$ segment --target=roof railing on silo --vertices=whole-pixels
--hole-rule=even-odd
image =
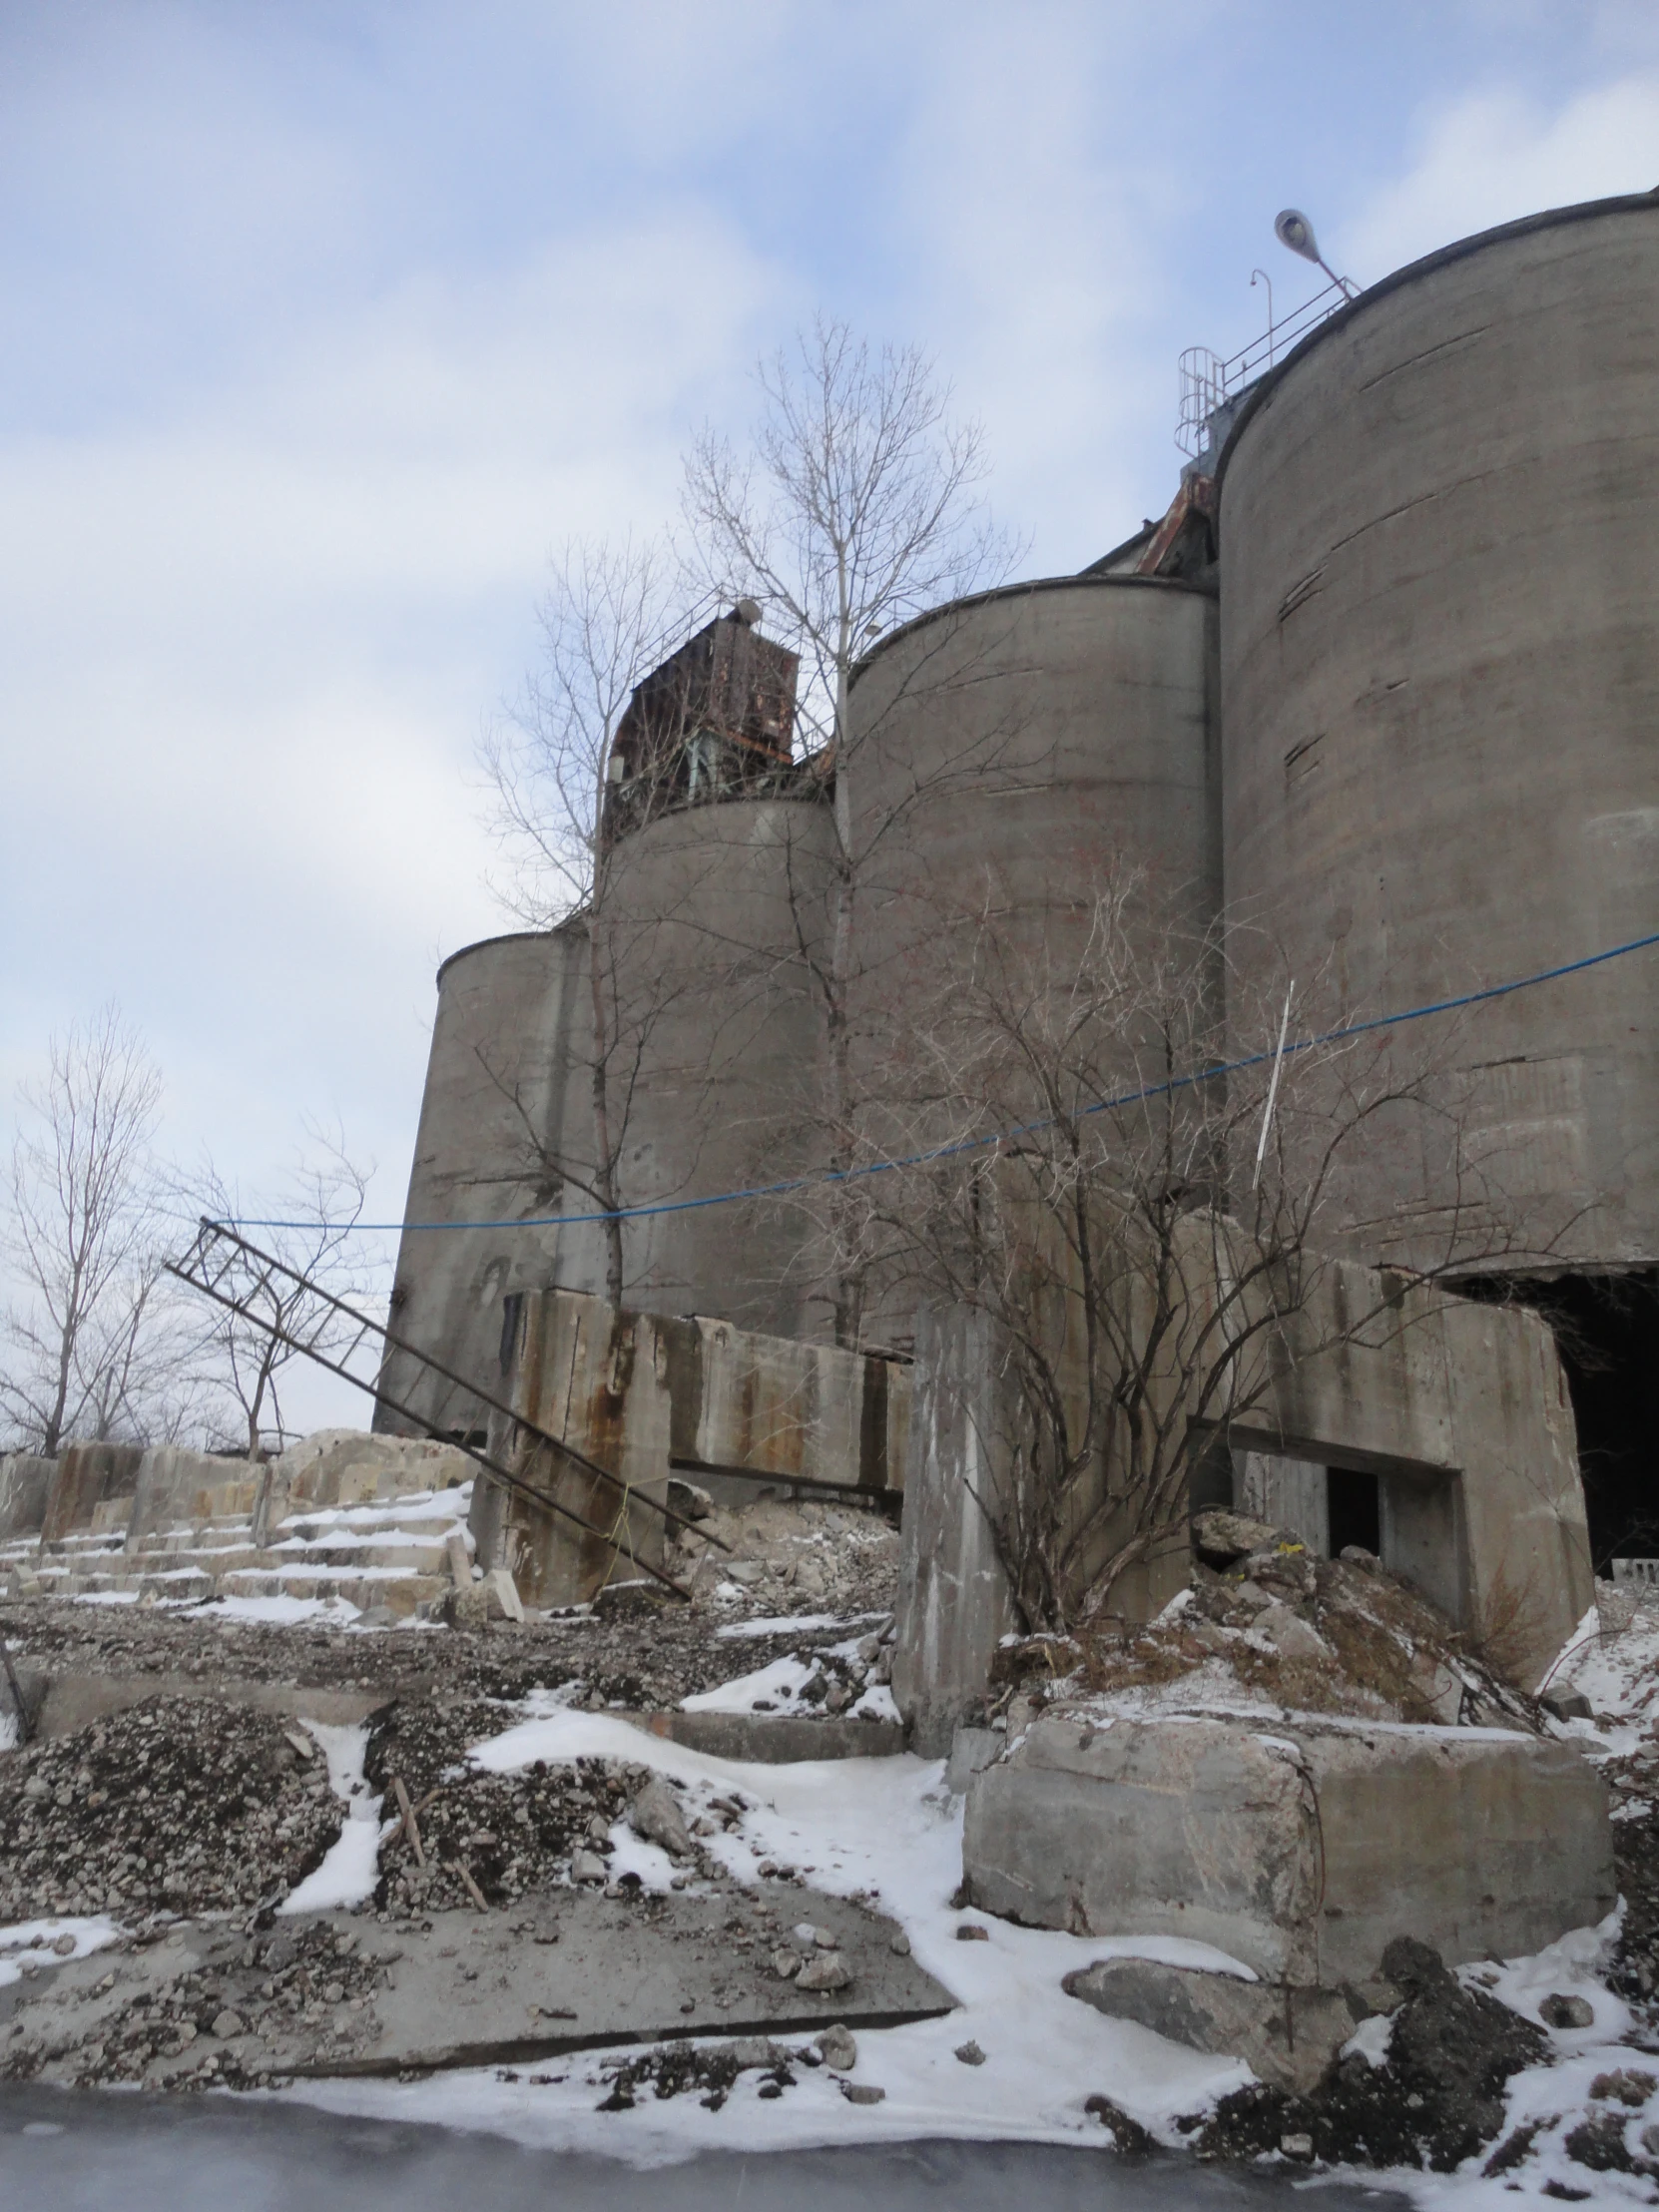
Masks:
[[[1203,346],[1188,347],[1179,357],[1180,413],[1174,442],[1189,459],[1195,459],[1209,448],[1211,419],[1243,396],[1244,392],[1275,365],[1278,358],[1355,296],[1353,288],[1343,279],[1335,280],[1281,320],[1271,321],[1266,331],[1228,359]]]

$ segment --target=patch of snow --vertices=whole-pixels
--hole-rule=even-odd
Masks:
[[[646,1889],[655,1892],[668,1892],[676,1868],[674,1862],[663,1848],[638,1837],[625,1820],[612,1824],[610,1838],[613,1849],[609,1864],[611,1880],[618,1880],[625,1874],[636,1874]]]
[[[326,1756],[330,1789],[347,1807],[340,1833],[317,1868],[291,1891],[276,1911],[284,1915],[348,1908],[366,1902],[378,1881],[378,1854],[381,1838],[381,1798],[369,1795],[362,1771],[369,1733],[363,1726],[338,1726],[306,1721],[301,1723]]]
[[[0,1927],[0,1989],[20,1980],[25,1965],[56,1966],[88,1955],[118,1939],[124,1931],[106,1915],[86,1918],[57,1917]],[[65,1935],[74,1936],[74,1950],[61,1954],[54,1946]]]
[[[948,1902],[960,1879],[962,1802],[946,1793],[943,1764],[905,1756],[768,1765],[719,1759],[653,1736],[612,1715],[549,1708],[539,1699],[529,1717],[470,1751],[471,1765],[494,1774],[593,1757],[649,1766],[681,1787],[690,1819],[714,1796],[745,1801],[742,1824],[707,1838],[705,1846],[741,1884],[759,1888],[762,1861],[795,1867],[806,1889],[767,1895],[798,1898],[800,1918],[811,1918],[811,1892],[863,1897],[902,1926],[918,1963],[958,1999],[949,2016],[890,2029],[854,2028],[860,2056],[853,2079],[885,2088],[881,2105],[850,2106],[823,2072],[802,2077],[784,2099],[759,2100],[757,2075],[745,2075],[722,2114],[708,2114],[694,2097],[642,2101],[632,2112],[599,2114],[601,2053],[585,2054],[538,2070],[540,2081],[504,2082],[484,2071],[429,2080],[421,2103],[396,2084],[332,2083],[304,2089],[342,2110],[410,2111],[535,2141],[657,2165],[720,2146],[754,2149],[923,2137],[1099,2143],[1099,2124],[1083,2110],[1086,2097],[1102,2091],[1172,2143],[1174,2117],[1201,2108],[1252,2078],[1240,2061],[1196,2053],[1065,1995],[1062,1975],[1100,1956],[1139,1956],[1243,1976],[1249,1969],[1210,1946],[1169,1937],[1082,1937],[971,1916],[988,1930],[984,1942],[956,1941],[961,1916]],[[953,2051],[971,2038],[988,2053],[984,2067],[964,2067]]]
[[[341,1627],[348,1626],[359,1618],[359,1608],[339,1596],[323,1599],[278,1594],[268,1596],[230,1596],[207,1602],[198,1609],[204,1615],[259,1624],[289,1625],[312,1622],[323,1622]]]
[[[791,1654],[755,1671],[682,1700],[683,1711],[751,1712],[762,1699],[788,1706],[817,1671],[816,1663]]]
[[[861,1623],[887,1620],[890,1616],[884,1611],[843,1616],[823,1614],[756,1618],[722,1625],[714,1631],[718,1639],[759,1637],[776,1634],[816,1632],[829,1629],[857,1626]]]
[[[901,1718],[889,1686],[885,1684],[871,1684],[847,1710],[843,1717],[857,1719],[869,1718],[897,1723]]]
[[[1356,2055],[1364,2057],[1373,2069],[1382,2066],[1386,2061],[1394,2024],[1393,2016],[1388,2014],[1375,2014],[1362,2022],[1356,2032],[1343,2046],[1339,2055],[1344,2058]]]
[[[1587,1698],[1595,1715],[1646,1726],[1659,1717],[1659,1616],[1638,1609],[1627,1628],[1604,1637],[1599,1631],[1598,1617],[1592,1607],[1550,1672],[1551,1687],[1577,1690]],[[1624,1742],[1622,1732],[1596,1731],[1611,1748],[1623,1751],[1634,1747],[1635,1737]],[[1590,1730],[1590,1723],[1567,1723],[1575,1733]]]
[[[17,1748],[18,1730],[17,1717],[14,1710],[0,1710],[0,1752]]]
[[[1538,2007],[1553,1992],[1582,1996],[1594,2009],[1594,2025],[1580,2029],[1550,2029],[1553,2042],[1564,2052],[1623,2037],[1634,2025],[1630,2008],[1600,1981],[1621,1925],[1622,1907],[1595,1927],[1571,1931],[1530,1957],[1461,1968],[1458,1978],[1482,1988],[1531,2021],[1543,2026]]]
[[[83,1592],[73,1594],[71,1602],[84,1605],[121,1606],[136,1605],[140,1592],[135,1589],[131,1590]]]

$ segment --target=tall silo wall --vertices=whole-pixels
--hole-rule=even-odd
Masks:
[[[1247,406],[1223,458],[1221,503],[1225,885],[1230,910],[1276,938],[1293,977],[1329,976],[1331,1007],[1379,1013],[1539,971],[1659,928],[1659,195],[1552,213],[1460,244],[1382,282],[1308,339]],[[1650,950],[1500,999],[1450,1032],[1471,1120],[1466,1134],[1527,1238],[1553,1242],[1555,1262],[1622,1264],[1659,1254],[1659,966]],[[1353,1219],[1408,1259],[1419,1213],[1425,1252],[1446,1193],[1393,1157],[1355,1192]]]
[[[898,631],[863,663],[852,690],[846,779],[857,897],[850,1016],[853,1095],[877,1146],[927,1137],[927,1069],[907,1062],[909,1024],[939,1010],[953,963],[984,924],[994,935],[996,957],[1064,990],[1085,950],[1094,892],[1137,870],[1148,929],[1166,940],[1172,930],[1196,949],[1219,912],[1220,893],[1216,601],[1210,593],[1179,580],[1085,575],[1011,587],[941,608]],[[911,1329],[905,1292],[880,1296],[865,1322],[878,1341],[904,1345]]]
[[[586,1052],[586,936],[580,923],[549,932],[503,936],[464,948],[439,968],[437,1006],[389,1317],[390,1330],[447,1366],[498,1393],[504,1296],[560,1280],[559,1232],[552,1228],[440,1226],[508,1223],[555,1214],[562,1206],[553,1166],[569,1143],[585,1144],[586,1127],[575,1125],[581,1095],[572,1073]],[[483,1428],[483,1415],[394,1354],[381,1377],[387,1389],[417,1413],[451,1429]],[[395,1433],[410,1423],[381,1405],[374,1426]]]
[[[823,953],[830,822],[820,799],[730,798],[662,815],[624,837],[615,848],[598,920],[612,1033],[610,1090],[623,1116],[618,1192],[625,1206],[676,1208],[626,1224],[624,1297],[630,1305],[663,1315],[703,1314],[776,1335],[813,1335],[816,1327],[800,1222],[787,1204],[762,1199],[698,1208],[693,1201],[778,1182],[821,1161],[824,1000],[811,965]]]

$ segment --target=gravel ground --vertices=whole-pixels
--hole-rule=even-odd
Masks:
[[[303,1733],[266,1715],[206,1700],[160,1699],[103,1720],[62,1740],[33,1745],[0,1760],[0,1924],[13,1924],[50,1914],[145,1916],[164,1910],[192,1914],[252,1907],[282,1895],[318,1863],[339,1830],[340,1806],[329,1790],[325,1764]]]

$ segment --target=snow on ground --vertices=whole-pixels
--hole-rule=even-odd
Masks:
[[[473,1763],[491,1773],[594,1756],[650,1766],[681,1786],[692,1816],[711,1798],[737,1792],[749,1808],[741,1829],[706,1840],[737,1880],[756,1886],[762,1861],[795,1866],[808,1879],[799,1917],[811,1919],[810,1890],[865,1899],[902,1925],[918,1962],[960,2000],[943,2018],[878,2031],[854,2026],[860,2056],[853,2079],[885,2089],[881,2104],[851,2105],[828,2070],[802,2072],[785,2098],[759,2099],[759,2073],[745,2073],[722,2112],[705,2111],[695,2095],[643,2100],[630,2112],[598,2112],[606,2053],[590,2053],[528,2069],[534,2080],[481,2070],[430,2077],[416,2086],[340,2081],[304,2083],[303,2095],[332,2109],[414,2117],[500,2132],[530,2143],[606,2153],[649,2166],[716,2148],[768,2149],[910,2137],[1104,2143],[1101,2124],[1083,2109],[1086,2097],[1101,2092],[1159,2131],[1251,2078],[1239,2061],[1202,2056],[1096,2012],[1060,1989],[1062,1974],[1099,1956],[1137,1955],[1249,1976],[1249,1969],[1208,1946],[1169,1938],[1090,1939],[1026,1929],[949,1907],[960,1877],[962,1801],[947,1795],[942,1764],[905,1757],[764,1765],[717,1759],[648,1735],[621,1720],[531,1697],[526,1719],[472,1751]],[[987,2059],[972,2067],[953,2053],[972,2039]],[[984,1941],[957,1940],[962,1923],[985,1927]],[[645,1880],[645,1845],[626,1846]]]
[[[339,1835],[317,1868],[292,1890],[276,1911],[285,1915],[349,1908],[367,1902],[378,1881],[378,1852],[381,1839],[381,1798],[369,1795],[362,1770],[369,1736],[366,1727],[304,1722],[304,1726],[326,1756],[330,1788],[347,1809]]]
[[[843,1616],[829,1614],[778,1616],[748,1619],[724,1624],[715,1629],[716,1638],[722,1640],[763,1637],[778,1634],[815,1632],[834,1628],[847,1628],[889,1620],[891,1616],[883,1611]]]
[[[0,1927],[0,1989],[20,1980],[26,1968],[58,1966],[73,1958],[82,1958],[116,1940],[123,1931],[107,1915],[87,1918],[54,1917]]]

